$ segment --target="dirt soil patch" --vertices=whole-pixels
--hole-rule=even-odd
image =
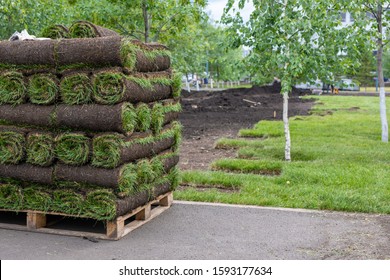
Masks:
[[[215,143],[219,138],[226,137],[236,137],[239,130],[245,128],[250,128],[260,120],[282,120],[282,105],[283,101],[280,91],[280,84],[274,83],[273,85],[261,87],[255,86],[251,88],[241,88],[217,91],[182,92],[182,101],[183,111],[180,116],[180,120],[184,126],[183,135],[183,142],[181,146],[181,157],[179,165],[182,170],[200,169],[207,170],[211,162],[217,159],[227,157],[234,157],[237,152],[233,150],[217,149],[213,148]],[[289,100],[289,117],[297,115],[308,115],[309,111],[314,104],[315,99],[302,99],[301,96],[309,93],[295,88]]]

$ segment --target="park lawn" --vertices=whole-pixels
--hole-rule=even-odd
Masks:
[[[283,125],[281,121],[261,121],[251,129],[241,130],[239,135],[252,138],[220,139],[216,144],[217,148],[237,148],[237,158],[217,160],[211,164],[210,171],[182,171],[182,184],[191,187],[181,188],[175,192],[175,199],[266,206],[300,208],[375,213],[390,213],[390,144],[382,143],[379,113],[379,99],[375,97],[331,96],[319,96],[310,116],[299,116],[290,118],[290,123],[292,142],[292,163],[284,162],[284,144]],[[201,190],[195,187],[202,186]]]

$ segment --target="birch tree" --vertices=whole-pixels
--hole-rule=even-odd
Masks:
[[[257,82],[270,82],[276,77],[280,79],[282,87],[281,93],[283,97],[283,116],[285,139],[285,161],[291,161],[291,143],[288,112],[288,99],[294,85],[301,82],[314,82],[318,79],[330,83],[334,82],[334,73],[354,66],[354,59],[358,54],[357,42],[353,33],[348,27],[342,29],[340,12],[343,7],[343,1],[329,0],[252,0],[254,10],[251,14],[248,22],[244,22],[239,12],[249,0],[229,0],[224,12],[223,22],[228,25],[239,43],[251,47],[251,53],[249,57],[249,69]]]
[[[356,12],[355,20],[356,24],[361,27],[365,31],[369,31],[366,39],[374,41],[376,51],[377,67],[377,75],[379,87],[380,111],[381,126],[382,134],[381,136],[382,142],[388,142],[388,125],[386,109],[385,88],[383,66],[383,55],[385,46],[389,43],[389,40],[385,33],[388,22],[387,18],[389,13],[390,3],[389,1],[377,0],[359,0],[355,2],[354,8],[361,12]]]

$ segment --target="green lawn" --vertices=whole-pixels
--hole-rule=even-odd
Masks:
[[[312,109],[312,115],[304,117],[300,116],[291,118],[292,154],[292,163],[283,162],[284,147],[283,124],[279,121],[261,121],[251,129],[240,130],[240,135],[251,138],[221,139],[215,144],[219,148],[237,148],[237,159],[221,159],[214,162],[208,171],[188,171],[182,173],[182,180],[186,185],[197,186],[207,186],[210,190],[204,188],[200,191],[193,187],[175,191],[175,199],[255,205],[364,212],[390,214],[390,145],[380,142],[379,100],[377,97],[319,96],[317,105]],[[221,192],[220,187],[232,190],[231,192]]]

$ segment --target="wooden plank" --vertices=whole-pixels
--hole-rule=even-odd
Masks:
[[[164,197],[160,200],[160,206],[170,207],[173,202],[173,193],[171,192],[169,193]]]
[[[118,240],[159,215],[165,211],[171,206],[173,199],[172,192],[160,196],[154,200],[129,212],[128,214],[119,217],[113,221],[106,222],[106,233],[100,233],[72,230],[56,229],[47,227],[47,216],[50,215],[69,217],[76,217],[84,218],[80,216],[68,215],[61,213],[35,211],[27,210],[15,211],[4,209],[0,209],[0,211],[13,212],[15,213],[20,212],[27,212],[26,224],[24,225],[8,223],[0,223],[0,228],[6,229],[26,231],[71,236],[93,238],[107,240]],[[125,223],[126,220],[135,216],[135,220],[130,222],[126,226]],[[152,204],[157,204],[158,206],[152,209]]]
[[[136,214],[135,217],[136,220],[146,220],[150,218],[151,214],[151,204],[149,203],[143,207],[143,209]]]
[[[30,229],[37,229],[42,228],[46,226],[46,215],[44,214],[33,212],[27,212],[27,228]]]

